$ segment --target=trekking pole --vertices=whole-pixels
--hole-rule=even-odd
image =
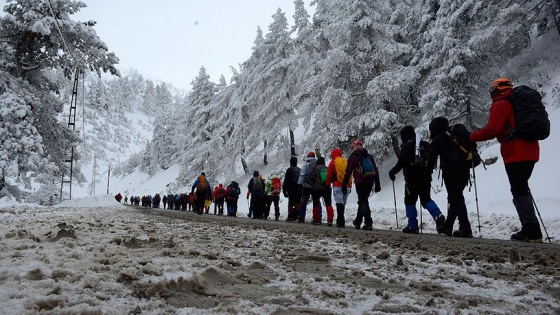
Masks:
[[[478,224],[479,234],[481,233],[481,227],[480,220],[479,207],[478,196],[477,192],[476,175],[474,162],[474,158],[473,157],[472,162],[473,178],[475,194],[475,198],[477,213]]]
[[[419,204],[418,210],[420,213],[420,226],[419,224],[420,230],[420,234],[424,233],[423,232],[423,227],[422,229],[423,224],[423,220],[422,207],[420,200],[418,200],[418,204]]]
[[[535,208],[535,210],[536,210],[542,225],[546,235],[546,239],[550,242],[548,243],[552,243],[551,240],[551,238],[548,234],[545,226],[539,211],[536,203],[532,195],[531,193],[531,195],[532,201]]]
[[[397,210],[396,199],[395,184],[393,180],[392,183],[394,198],[394,204],[396,220],[397,229],[399,229],[398,222],[398,217]]]

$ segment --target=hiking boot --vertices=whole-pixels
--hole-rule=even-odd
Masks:
[[[445,216],[442,214],[440,214],[436,219],[436,229],[438,234],[443,234],[445,231],[444,225],[445,221]]]
[[[372,226],[367,226],[365,225],[361,228],[364,230],[372,231],[373,230]]]
[[[321,225],[322,223],[323,222],[319,222],[313,221],[313,224],[316,225]]]
[[[418,229],[414,229],[407,226],[408,227],[403,228],[402,232],[404,233],[411,234],[419,234],[419,230]]]
[[[327,224],[327,226],[333,226],[333,222],[332,221],[328,221]]]
[[[276,216],[275,219],[275,221],[279,221],[279,216]]]
[[[447,236],[451,236],[453,235],[453,231],[450,229],[444,229],[443,232],[443,234]]]
[[[341,228],[345,228],[345,224],[336,224],[336,227]]]
[[[297,222],[300,223],[305,223],[305,221],[301,219],[297,219]]]
[[[457,230],[452,233],[453,237],[468,238],[473,238],[473,236],[472,232],[467,232],[459,230]]]
[[[355,229],[360,229],[360,225],[362,224],[357,225],[356,222],[356,220],[353,220],[352,223],[354,225]]]
[[[517,241],[537,243],[543,243],[542,237],[542,233],[540,229],[540,226],[537,222],[532,224],[528,224],[522,225],[522,229],[516,233],[511,235],[511,241]]]

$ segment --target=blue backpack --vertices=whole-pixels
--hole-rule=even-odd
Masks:
[[[375,179],[376,173],[374,165],[370,159],[369,160],[369,155],[365,154],[367,155],[361,155],[360,158],[359,165],[357,169],[359,173],[363,178],[367,180],[371,180]]]

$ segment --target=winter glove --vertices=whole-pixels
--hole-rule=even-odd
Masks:
[[[375,187],[374,192],[377,193],[381,191],[381,189],[380,185],[375,185]]]
[[[344,184],[341,188],[341,192],[345,195],[347,194],[348,190],[347,191],[347,186],[345,185]]]
[[[390,181],[395,181],[395,174],[392,169],[391,171],[390,169],[389,174],[389,178],[392,180]]]
[[[289,198],[288,192],[285,190],[283,192],[285,198]]]

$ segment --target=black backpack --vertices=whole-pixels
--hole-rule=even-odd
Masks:
[[[299,178],[301,169],[300,168],[296,166],[297,167],[291,167],[292,169],[292,179],[291,177],[292,184],[297,185]]]
[[[425,168],[427,164],[429,148],[429,143],[426,142],[421,140],[419,144],[418,144],[413,140],[409,140],[415,142],[414,145],[414,157],[411,164],[415,167],[420,168]]]
[[[514,88],[510,96],[513,109],[516,128],[510,128],[510,135],[506,137],[506,141],[518,138],[530,141],[543,140],[547,138],[550,134],[550,122],[545,107],[542,102],[542,97],[538,91],[526,86],[520,86]]]
[[[476,167],[481,164],[482,160],[478,152],[476,143],[470,141],[470,133],[467,129],[463,124],[455,124],[449,127],[449,134],[450,134],[454,149],[454,155],[457,156],[456,163],[464,163],[470,168]]]

